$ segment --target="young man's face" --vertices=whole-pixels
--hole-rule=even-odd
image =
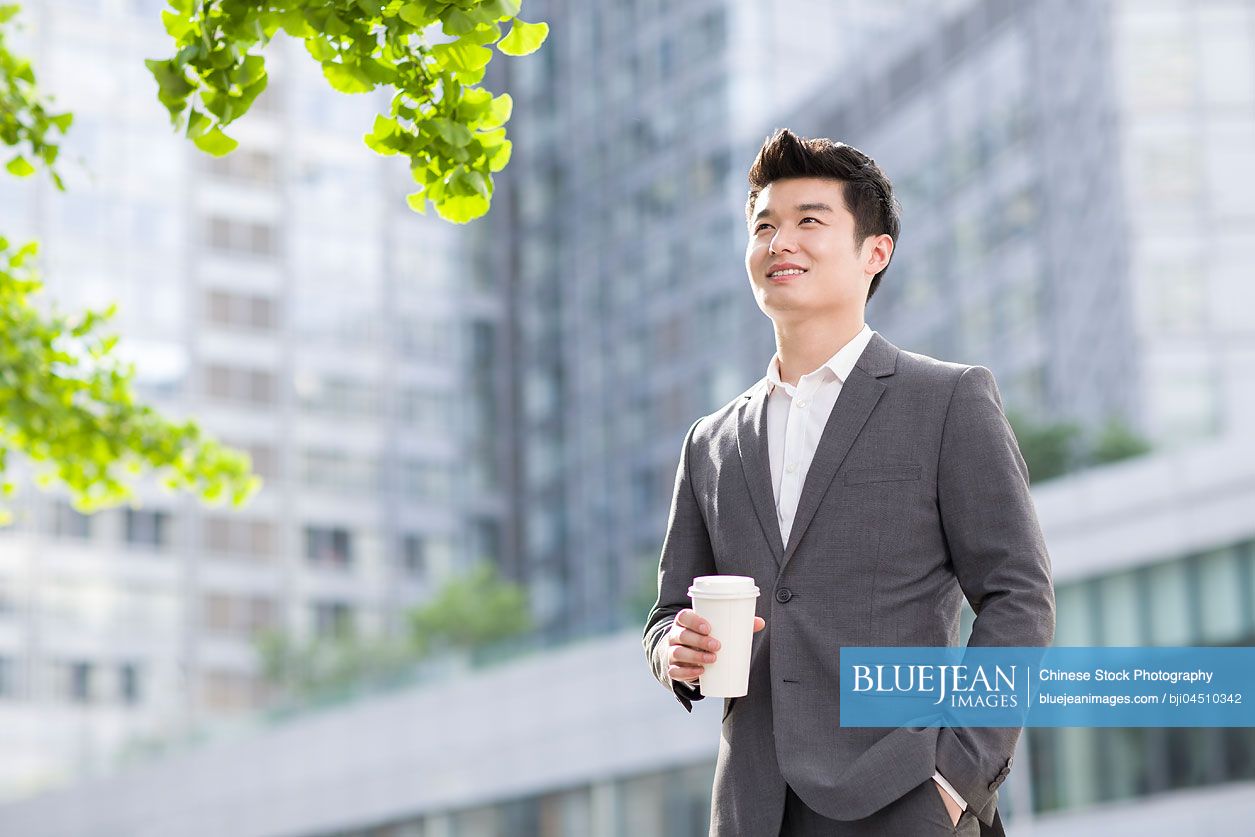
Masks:
[[[770,183],[757,197],[749,225],[749,237],[746,253],[746,270],[760,309],[776,323],[800,322],[816,317],[848,316],[855,311],[861,319],[871,281],[887,264],[894,244],[888,235],[870,236],[855,245],[855,219],[845,205],[842,182],[819,178],[791,178]],[[790,273],[780,274],[779,270],[794,268]]]

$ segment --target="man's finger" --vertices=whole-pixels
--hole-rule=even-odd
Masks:
[[[763,630],[765,627],[765,621],[763,618],[755,616],[754,621],[753,631],[756,632]]]
[[[704,667],[697,667],[672,665],[669,669],[668,676],[673,680],[689,681],[700,677],[704,672]]]
[[[668,639],[669,644],[704,650],[717,651],[721,645],[717,639],[686,629],[670,635]]]
[[[709,623],[697,614],[694,610],[686,608],[682,610],[677,614],[676,621],[683,626],[702,634],[709,634]]]
[[[714,653],[691,648],[683,645],[677,645],[670,648],[669,662],[673,664],[680,664],[697,665],[714,662],[717,657]]]

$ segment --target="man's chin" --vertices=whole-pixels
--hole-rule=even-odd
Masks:
[[[798,301],[791,304],[774,301],[769,304],[761,301],[759,305],[761,311],[777,325],[794,325],[816,321],[840,321],[844,315],[840,309],[805,304],[805,302]]]

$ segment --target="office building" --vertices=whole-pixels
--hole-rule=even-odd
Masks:
[[[31,3],[17,18],[27,26],[12,47],[33,60],[42,88],[76,116],[58,164],[69,188],[59,194],[44,177],[0,179],[0,231],[14,241],[36,238],[42,243],[43,304],[70,311],[118,301],[119,352],[137,364],[138,395],[172,418],[194,418],[211,434],[249,453],[266,486],[245,508],[210,507],[142,481],[137,505],[84,517],[71,508],[63,492],[44,493],[24,478],[13,525],[0,532],[0,726],[6,742],[0,792],[9,796],[106,769],[117,752],[139,752],[207,721],[261,706],[272,698],[253,642],[264,631],[279,631],[302,643],[351,629],[365,636],[396,637],[408,629],[404,614],[450,575],[480,560],[507,564],[506,458],[501,440],[504,371],[497,361],[504,308],[487,269],[472,256],[475,232],[411,212],[403,198],[413,188],[403,161],[377,157],[361,142],[387,95],[347,96],[332,91],[301,45],[282,35],[266,51],[271,83],[247,116],[229,128],[241,146],[226,158],[210,158],[172,130],[143,59],[170,53],[158,5],[104,1]]]
[[[656,563],[682,436],[690,424],[757,381],[773,351],[771,327],[754,304],[743,272],[745,169],[774,120],[838,83],[870,43],[894,43],[962,3],[824,3],[705,0],[680,4],[633,2],[572,3],[529,0],[524,15],[551,21],[550,38],[538,53],[507,65],[504,84],[515,98],[513,162],[501,180],[510,208],[496,207],[490,219],[515,254],[509,275],[516,468],[513,490],[521,571],[531,590],[537,622],[548,636],[578,635],[641,622],[653,599]]]

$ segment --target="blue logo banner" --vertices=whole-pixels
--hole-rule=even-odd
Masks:
[[[1255,727],[1255,647],[853,647],[840,649],[841,727]]]

